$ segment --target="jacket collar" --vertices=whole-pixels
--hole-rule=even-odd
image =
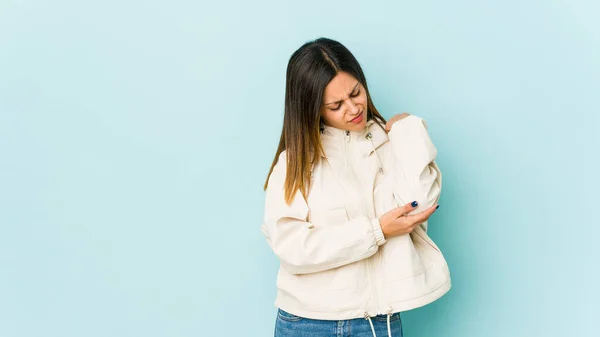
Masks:
[[[389,139],[386,131],[376,123],[374,119],[367,121],[366,125],[362,130],[356,131],[349,131],[348,136],[351,142],[352,141],[361,143],[360,149],[367,155],[371,154],[376,149],[388,141]],[[323,158],[332,149],[332,145],[340,144],[342,142],[346,141],[347,131],[321,123],[320,129],[321,139],[324,151]],[[337,146],[333,146],[333,148],[337,148]]]

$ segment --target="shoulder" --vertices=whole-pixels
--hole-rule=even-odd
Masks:
[[[269,180],[268,187],[274,183],[278,184],[282,183],[285,179],[287,168],[287,155],[284,149],[279,155],[271,173],[269,176]]]
[[[287,165],[287,154],[286,150],[283,150],[279,155],[277,161],[275,165],[275,169],[280,170],[285,170],[285,169]]]

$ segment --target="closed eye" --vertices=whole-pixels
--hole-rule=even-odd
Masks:
[[[350,96],[351,97],[353,98],[359,96],[360,94],[360,89],[357,89],[355,93],[351,93]],[[336,108],[333,108],[330,110],[335,111],[336,111],[340,109],[342,105],[342,102],[340,102]]]

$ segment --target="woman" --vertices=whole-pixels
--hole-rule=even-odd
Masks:
[[[424,119],[405,113],[394,116],[386,123],[372,102],[362,69],[350,51],[337,41],[321,38],[302,45],[290,58],[287,69],[284,122],[279,145],[265,185],[266,194],[264,223],[261,227],[269,245],[281,261],[277,281],[278,292],[275,305],[279,308],[275,326],[275,337],[300,336],[383,336],[402,336],[402,326],[399,313],[431,303],[446,293],[451,287],[450,273],[443,255],[427,234],[427,220],[437,208],[441,189],[441,172],[434,160],[438,152],[429,138]]]

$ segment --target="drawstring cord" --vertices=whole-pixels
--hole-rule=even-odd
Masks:
[[[375,332],[374,327],[372,323],[372,321],[368,315],[367,314],[366,318],[369,322],[372,332],[374,337],[377,337]]]
[[[387,315],[387,323],[388,333],[388,337],[392,337],[391,330],[391,326],[390,321],[392,313],[392,308],[391,305]]]
[[[384,172],[383,167],[378,154],[375,147],[373,140],[372,134],[369,130],[369,129],[371,125],[367,125],[366,130],[367,132],[365,136],[370,142],[378,164],[379,168],[379,171],[382,175]],[[346,142],[350,142],[351,138],[349,130],[345,130],[344,135],[345,133],[345,140]],[[321,125],[320,130],[321,134],[325,131],[325,127]],[[347,158],[345,158],[346,162],[346,166],[347,164]]]
[[[392,337],[391,328],[391,323],[390,319],[393,312],[391,305],[387,314],[387,323],[388,337]],[[365,312],[364,317],[367,321],[368,320],[372,331],[373,337],[377,337],[372,321],[368,313],[369,312]]]
[[[382,165],[380,159],[378,155],[374,144],[372,139],[372,135],[369,131],[366,135],[366,138],[369,139],[378,164],[380,173],[382,174],[384,173]]]

